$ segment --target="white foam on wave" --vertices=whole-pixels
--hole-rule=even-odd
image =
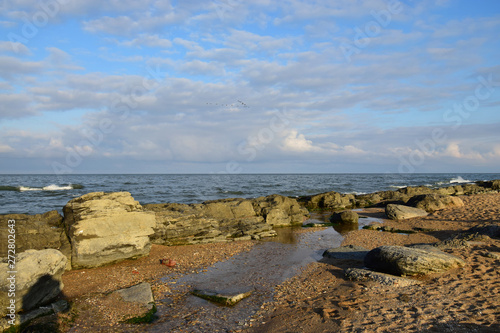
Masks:
[[[71,190],[75,188],[70,184],[65,186],[60,186],[53,184],[43,187],[33,187],[21,186],[19,187],[19,191],[23,192],[24,191],[50,191],[67,190]]]
[[[472,181],[470,180],[466,180],[464,179],[460,176],[456,177],[458,178],[454,178],[449,181],[449,183],[472,183]]]
[[[42,188],[36,188],[30,187],[20,186],[19,189],[19,191],[23,192],[24,191],[40,191],[44,189]]]
[[[353,192],[343,193],[346,194],[360,195],[364,195],[368,193],[367,192],[363,192],[351,191]]]

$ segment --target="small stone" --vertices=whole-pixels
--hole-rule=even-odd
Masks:
[[[254,289],[250,289],[243,292],[219,292],[210,290],[206,290],[194,289],[191,293],[196,296],[216,303],[228,306],[234,305],[243,299],[250,296]]]

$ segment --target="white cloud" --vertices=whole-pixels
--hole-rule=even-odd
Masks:
[[[8,53],[6,52],[22,55],[30,55],[32,54],[28,47],[25,45],[19,42],[4,41],[0,41],[0,53]]]
[[[307,140],[303,134],[299,134],[297,130],[291,130],[289,134],[283,139],[282,145],[282,149],[286,151],[297,152],[312,152],[322,150],[319,148],[314,146],[311,140]]]
[[[0,143],[0,153],[6,153],[13,152],[14,150],[13,148],[8,145]]]
[[[172,46],[172,42],[170,40],[162,38],[158,35],[141,34],[140,36],[131,40],[123,41],[118,44],[121,45],[131,47],[142,47],[142,46],[146,47],[165,48],[169,48]]]

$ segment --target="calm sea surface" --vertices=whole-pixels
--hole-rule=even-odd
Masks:
[[[181,203],[198,203],[208,200],[237,197],[248,198],[277,194],[288,196],[300,196],[332,191],[357,194],[368,193],[384,190],[393,190],[407,186],[424,185],[438,187],[484,180],[500,179],[500,174],[463,174],[274,174],[196,175],[192,174],[180,175],[139,174],[111,175],[67,175],[63,176],[47,175],[0,175],[0,214],[17,213],[39,214],[54,209],[62,212],[62,208],[69,200],[87,193],[98,191],[110,192],[119,191],[127,191],[142,204],[174,202]]]

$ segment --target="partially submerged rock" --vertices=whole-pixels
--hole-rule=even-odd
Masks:
[[[345,260],[350,260],[363,261],[365,256],[369,251],[369,250],[363,247],[359,246],[351,245],[343,246],[326,250],[323,254],[323,257],[334,259]]]
[[[349,211],[344,211],[339,213],[335,213],[330,217],[330,221],[333,223],[342,223],[357,224],[359,220],[359,216],[356,212],[348,210]]]
[[[11,282],[15,280],[15,296],[16,312],[22,310],[26,311],[47,304],[53,300],[59,295],[63,288],[62,275],[66,269],[67,258],[60,251],[53,249],[47,249],[43,250],[28,250],[17,255],[15,273],[9,273],[11,270],[8,263],[0,263],[0,315],[2,317],[10,311],[6,307],[10,305],[11,298],[8,297],[12,283]],[[10,278],[14,275],[14,280]]]
[[[420,284],[420,281],[401,277],[383,273],[371,271],[366,269],[354,268],[348,268],[345,272],[345,278],[352,281],[373,281],[385,286],[404,287],[412,285]]]
[[[397,246],[382,246],[372,250],[366,255],[364,260],[365,266],[376,271],[403,276],[424,275],[434,273],[440,273],[455,268],[465,266],[465,261],[457,257],[441,251],[416,248],[412,248]]]
[[[237,304],[238,302],[251,295],[254,289],[250,289],[242,292],[221,292],[210,290],[193,289],[192,294],[199,297],[222,305],[231,306]]]
[[[149,238],[154,232],[153,228],[156,224],[155,215],[151,212],[145,212],[140,204],[127,192],[106,193],[102,192],[93,192],[69,201],[64,208],[64,221],[72,246],[72,268],[82,268],[95,267],[130,258],[139,257],[149,254],[151,243]]]
[[[429,214],[425,210],[413,207],[402,205],[392,204],[388,204],[386,207],[385,212],[388,218],[395,220],[400,220],[407,219],[415,217],[427,216]]]

